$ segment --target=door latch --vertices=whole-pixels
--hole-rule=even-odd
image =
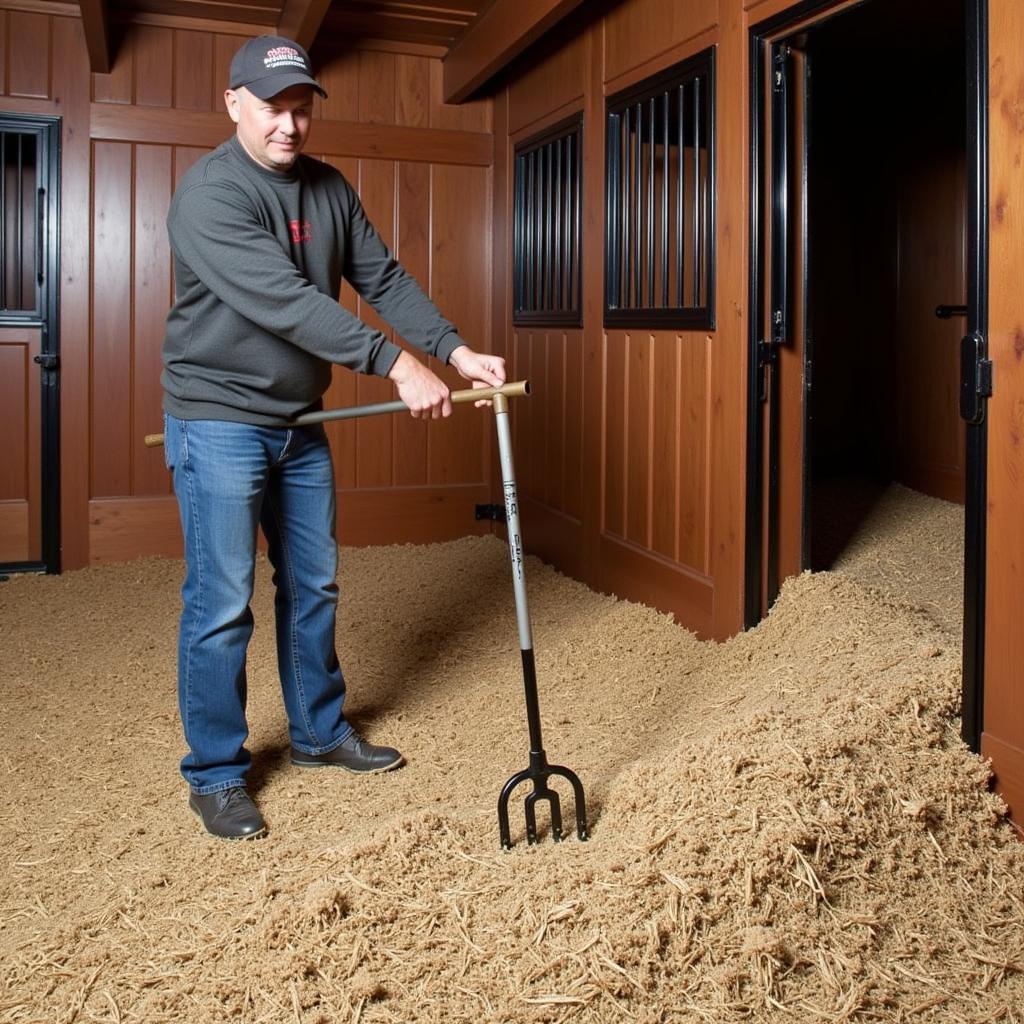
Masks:
[[[993,366],[991,360],[985,358],[986,352],[985,340],[979,333],[973,332],[962,338],[960,356],[960,416],[970,424],[980,424],[984,418],[985,406],[984,400],[991,396],[993,391]]]

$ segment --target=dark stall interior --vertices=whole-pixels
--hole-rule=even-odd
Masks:
[[[937,318],[936,306],[965,304],[965,60],[963,0],[933,0],[924,20],[918,0],[874,0],[827,21],[799,41],[810,57],[808,181],[808,367],[810,382],[806,447],[811,569],[829,569],[875,503],[893,483],[961,506],[964,499],[964,428],[958,414],[958,342],[965,329],[963,317]]]

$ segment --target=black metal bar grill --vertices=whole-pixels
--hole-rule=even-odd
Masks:
[[[7,133],[0,133],[0,308],[7,309],[7,281],[8,257],[7,218],[6,214],[7,200]]]
[[[685,84],[679,84],[677,91],[677,194],[676,283],[676,306],[684,307],[684,240],[685,234],[684,195],[685,175],[684,171],[685,135],[684,129],[685,123],[684,113],[685,105]]]
[[[692,305],[696,307],[701,305],[700,296],[701,266],[700,254],[701,248],[701,236],[700,227],[701,223],[700,210],[701,199],[700,148],[701,141],[700,132],[701,107],[700,102],[700,79],[696,78],[693,83],[693,159],[694,167],[692,253],[692,266],[693,280]]]
[[[669,180],[670,175],[669,152],[670,147],[669,136],[670,132],[669,101],[668,92],[661,97],[662,121],[662,168],[661,203],[661,307],[668,307],[669,303]]]
[[[713,240],[711,236],[713,155],[711,150],[713,54],[709,50],[607,100],[606,299],[606,322],[612,325],[687,323],[695,325],[713,323],[709,292]]]
[[[556,128],[538,138],[517,147],[515,160],[514,205],[514,320],[521,323],[546,321],[565,323],[579,320],[579,305],[581,164],[579,158],[580,116]]]

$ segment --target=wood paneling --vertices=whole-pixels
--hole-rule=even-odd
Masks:
[[[719,0],[692,0],[686,4],[666,3],[661,0],[629,0],[612,8],[605,19],[605,81],[616,79],[630,70],[707,31],[717,25]],[[729,0],[723,0],[724,6],[730,6]]]
[[[91,496],[101,497],[131,494],[131,398],[132,390],[130,348],[131,330],[131,289],[133,146],[123,143],[96,143],[93,158],[94,200],[92,249],[93,267],[91,374]]]
[[[310,137],[310,151],[324,154],[370,156],[380,159],[403,160],[489,167],[493,158],[493,137],[489,134],[402,127],[352,122],[320,121],[313,127]],[[231,123],[224,114],[200,112],[188,115],[167,111],[98,103],[92,105],[91,128],[93,137],[99,139],[213,147],[226,139],[232,132]]]
[[[996,779],[1014,806],[1018,822],[1024,822],[1024,772],[1019,752],[1024,749],[1024,687],[1020,681],[1024,659],[1024,631],[1020,626],[1020,610],[1024,593],[1024,531],[1021,527],[1021,510],[1024,506],[1024,319],[1019,298],[1021,273],[1024,266],[1024,196],[1019,185],[1024,158],[1024,69],[1018,40],[1024,37],[1024,8],[1015,0],[989,0],[990,81],[989,86],[990,151],[990,212],[989,352],[994,365],[994,388],[988,411],[988,494],[983,751],[991,752]]]
[[[486,168],[435,165],[432,173],[430,286],[432,298],[469,344],[478,349],[488,349],[491,273],[490,248],[490,172]],[[447,420],[429,423],[427,474],[431,484],[464,484],[486,480],[492,427],[481,414],[462,415],[460,411]],[[465,386],[458,375],[449,368],[441,372],[449,386]]]
[[[714,33],[719,4],[663,5],[627,0],[581,30],[548,39],[537,59],[510,82],[506,90],[507,124],[496,136],[497,165],[510,178],[513,144],[582,105],[584,112],[584,327],[579,333],[515,329],[506,316],[507,340],[517,376],[530,375],[535,394],[516,431],[527,545],[598,588],[669,609],[687,625],[707,635],[726,636],[741,622],[745,324],[744,127],[737,116],[723,157],[735,187],[719,190],[719,218],[725,213],[726,232],[719,231],[718,296],[720,327],[714,333],[603,329],[604,107],[606,84],[652,73],[709,44],[727,45]],[[739,17],[732,28],[730,63],[718,64],[720,111],[723,87],[738,113],[745,113],[745,29]],[[509,231],[500,248],[506,267],[502,301],[509,310]],[[555,416],[537,401],[542,389],[565,407]],[[507,184],[504,215],[511,217]]]
[[[456,102],[465,99],[577,6],[581,0],[493,0],[450,50],[444,61],[444,95],[449,102]]]
[[[171,281],[171,257],[165,224],[166,215],[172,193],[173,147],[141,145],[136,147],[134,155],[132,265],[132,310],[131,355],[132,389],[131,427],[132,494],[165,494],[170,487],[161,452],[144,446],[142,439],[146,434],[162,432],[161,351],[168,307],[172,300]]]
[[[7,45],[9,12],[5,10],[0,10],[0,89],[5,95],[8,93],[7,68],[8,64],[7,59]]]
[[[0,561],[32,561],[41,559],[41,521],[40,378],[38,366],[32,361],[39,351],[39,330],[30,328],[0,328],[0,434],[4,439],[4,457],[0,461]]]
[[[521,494],[564,518],[563,529],[582,528],[582,397],[579,382],[581,372],[582,334],[579,330],[519,330],[513,333],[510,378],[531,380],[531,397],[527,402],[519,403],[513,412],[513,427],[517,453],[523,451],[522,466],[516,464]],[[581,541],[578,537],[573,546],[578,547]]]
[[[44,15],[11,10],[8,14],[7,92],[13,96],[44,98],[50,97],[51,40],[50,38],[51,19]]]
[[[208,32],[174,31],[174,50],[174,106],[179,109],[197,111],[209,111],[213,109],[213,35]]]
[[[89,136],[89,69],[81,23],[75,18],[54,18],[52,26],[53,50],[60,58],[54,62],[52,79],[62,118],[60,279],[61,295],[60,347],[61,351],[61,559],[63,568],[75,568],[88,563],[88,512],[90,445],[89,429],[90,245],[91,155]]]
[[[516,136],[528,125],[533,131],[540,127],[536,122],[548,119],[557,112],[575,105],[577,109],[581,104],[586,77],[585,66],[588,51],[586,35],[576,35],[563,46],[554,50],[510,83],[508,91],[509,113],[509,132]]]
[[[338,490],[338,542],[343,545],[360,546],[387,543],[428,543],[487,533],[488,524],[474,520],[474,505],[491,500],[487,485]],[[181,557],[183,550],[177,501],[172,497],[93,499],[89,504],[90,564],[127,561],[141,554]],[[3,505],[0,503],[0,527],[4,521]]]
[[[931,146],[919,146],[899,161],[902,171],[898,219],[898,262],[896,324],[898,340],[897,363],[900,386],[896,409],[895,479],[914,489],[962,505],[965,493],[965,427],[959,416],[959,341],[964,332],[962,318],[937,319],[933,311],[939,303],[958,304],[966,303],[965,240],[966,157],[962,150],[937,151]]]
[[[988,732],[982,734],[981,755],[991,760],[997,790],[1007,804],[1011,819],[1023,839],[1024,837],[1024,748],[1004,741]]]

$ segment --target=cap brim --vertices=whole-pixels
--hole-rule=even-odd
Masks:
[[[286,74],[276,74],[250,82],[244,83],[244,87],[259,99],[266,100],[295,85],[309,85],[324,98],[327,98],[327,92],[311,77],[301,72]]]

